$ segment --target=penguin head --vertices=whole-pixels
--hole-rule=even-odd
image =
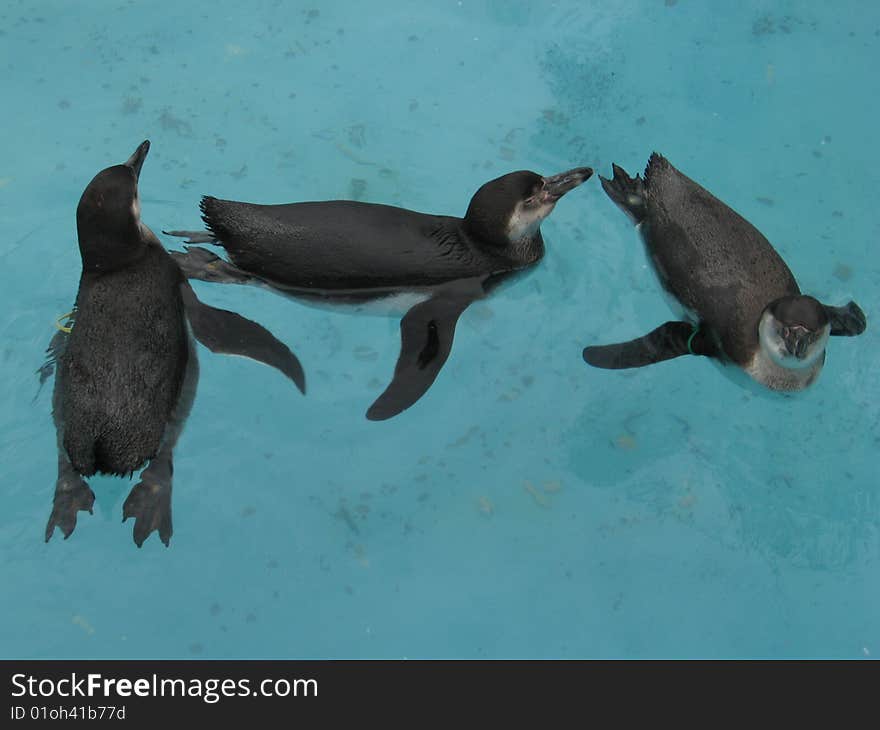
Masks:
[[[823,357],[830,333],[830,321],[823,305],[812,297],[799,295],[780,298],[771,303],[763,312],[759,326],[760,345],[777,365],[790,369],[800,369],[812,366]]]
[[[530,171],[513,172],[485,183],[473,196],[464,219],[468,231],[481,241],[496,247],[518,251],[526,255],[541,245],[540,224],[552,211],[557,201],[566,193],[589,179],[594,171],[582,166],[547,178]]]
[[[95,176],[83,192],[77,208],[77,227],[79,244],[84,270],[95,272],[108,271],[120,268],[135,260],[142,254],[146,244],[141,232],[138,180],[141,169],[150,147],[148,139],[140,145],[125,163],[105,168]]]

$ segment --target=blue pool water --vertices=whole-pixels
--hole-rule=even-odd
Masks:
[[[880,5],[864,2],[520,1],[200,3],[8,0],[0,9],[3,106],[0,169],[1,364],[0,656],[7,657],[862,657],[880,654],[880,541],[876,460],[880,429],[876,189]],[[152,229],[198,227],[200,194],[266,203],[351,197],[460,216],[477,187],[490,178],[523,167],[548,175],[582,164],[608,175],[613,161],[636,173],[655,149],[758,225],[785,257],[805,290],[835,305],[856,298],[872,320],[862,338],[831,340],[824,372],[814,389],[788,400],[744,391],[703,359],[685,358],[638,371],[612,372],[587,368],[580,356],[584,345],[634,338],[670,318],[634,230],[593,179],[564,198],[543,228],[549,252],[536,271],[464,313],[449,362],[428,395],[397,419],[371,424],[362,415],[390,378],[399,349],[398,319],[316,310],[253,288],[194,284],[203,301],[258,319],[295,350],[307,371],[306,398],[277,373],[250,361],[199,351],[202,374],[195,406],[175,456],[174,537],[168,550],[153,535],[139,551],[120,516],[130,480],[95,477],[95,515],[82,514],[71,539],[42,542],[55,482],[55,437],[50,414],[51,383],[37,397],[37,370],[58,316],[71,308],[81,270],[73,213],[82,190],[98,169],[122,161],[146,137],[154,145],[141,175],[142,216]]]

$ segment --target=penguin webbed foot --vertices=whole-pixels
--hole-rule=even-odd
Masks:
[[[182,238],[189,239],[183,242],[187,244],[202,243],[218,243],[217,237],[209,231],[192,231],[176,230],[168,231],[162,230],[162,234]]]
[[[247,284],[253,282],[253,277],[205,248],[197,246],[186,246],[186,251],[168,251],[187,278],[216,283]]]
[[[56,527],[60,528],[66,540],[72,533],[76,525],[78,511],[87,511],[92,515],[95,495],[83,478],[77,475],[73,474],[59,478],[53,502],[53,508],[45,530],[45,541],[48,542],[52,536]]]
[[[833,336],[856,336],[861,334],[866,330],[867,318],[863,311],[853,300],[843,307],[835,307],[824,305],[827,316],[828,315],[831,326],[831,330],[830,334]]]
[[[150,479],[144,479],[133,488],[126,499],[123,506],[123,523],[132,516],[135,520],[133,531],[133,539],[139,549],[154,530],[158,532],[160,539],[168,548],[173,531],[171,513],[171,487],[170,482],[157,481]]]
[[[645,191],[644,182],[640,176],[632,177],[622,168],[612,163],[613,176],[611,179],[600,176],[600,182],[603,189],[612,201],[622,210],[637,224],[645,218],[646,214]]]
[[[710,356],[714,354],[710,339],[702,328],[696,328],[688,322],[672,321],[664,324],[642,337],[626,342],[601,346],[591,346],[583,349],[583,358],[589,364],[595,367],[606,369],[625,369],[642,367],[688,354]]]

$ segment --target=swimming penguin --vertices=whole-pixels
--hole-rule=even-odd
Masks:
[[[125,163],[104,169],[87,185],[77,207],[77,225],[82,271],[71,327],[60,327],[48,350],[57,370],[53,398],[53,417],[57,430],[58,472],[53,508],[44,535],[48,542],[57,526],[67,539],[75,528],[78,510],[91,511],[95,496],[83,478],[98,473],[128,475],[150,462],[123,505],[123,520],[134,517],[133,537],[138,547],[155,530],[167,547],[172,533],[171,509],[172,451],[192,405],[199,372],[192,335],[213,351],[243,355],[278,368],[304,391],[304,375],[296,356],[264,328],[234,313],[209,307],[199,302],[185,277],[150,229],[141,222],[137,182],[150,145],[145,140]]]
[[[367,411],[368,420],[387,420],[411,406],[428,390],[449,355],[458,318],[471,302],[484,296],[501,280],[538,262],[545,252],[540,226],[562,196],[591,177],[593,170],[583,167],[547,177],[528,171],[513,172],[484,184],[472,198],[464,218],[420,213],[396,207],[343,200],[272,205],[260,205],[203,197],[200,206],[208,232],[169,231],[169,235],[190,238],[186,243],[217,243],[229,253],[229,263],[203,248],[193,247],[173,254],[189,278],[218,282],[262,285],[295,298],[333,303],[351,303],[403,297],[409,307],[401,322],[401,349],[391,383]]]
[[[866,326],[866,316],[854,301],[841,308],[822,304],[813,297],[802,295],[792,272],[764,236],[754,226],[654,152],[642,177],[631,178],[622,168],[613,165],[613,179],[600,178],[605,192],[633,220],[645,243],[651,263],[665,290],[673,297],[684,321],[667,322],[643,337],[625,343],[585,348],[583,358],[592,366],[614,369],[639,367],[688,354],[708,356],[741,369],[755,381],[775,391],[799,391],[814,382],[823,368],[828,337],[861,335]]]

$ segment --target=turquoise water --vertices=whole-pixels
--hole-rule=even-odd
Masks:
[[[880,5],[867,2],[520,2],[122,3],[5,2],[0,12],[4,112],[0,160],[0,264],[3,268],[0,563],[0,654],[4,657],[862,657],[880,654],[880,614],[877,452],[880,430],[876,365],[880,353],[876,203]],[[196,402],[175,456],[174,537],[168,550],[153,535],[139,551],[120,518],[129,480],[95,477],[95,515],[82,514],[72,538],[43,543],[56,469],[49,386],[37,394],[36,371],[58,316],[71,308],[80,271],[73,212],[83,188],[100,168],[123,161],[147,137],[154,145],[141,175],[142,216],[152,229],[197,227],[200,194],[266,203],[351,197],[460,216],[480,183],[522,167],[547,175],[582,164],[608,175],[613,161],[636,173],[655,148],[755,223],[784,255],[804,290],[834,305],[855,298],[870,317],[865,336],[831,341],[824,373],[811,391],[786,399],[755,395],[696,357],[623,373],[590,369],[580,359],[583,346],[641,335],[670,317],[633,228],[592,180],[564,198],[542,228],[549,250],[540,268],[464,313],[450,359],[427,396],[398,418],[371,424],[362,415],[390,378],[399,348],[398,319],[312,309],[253,288],[194,284],[202,300],[258,320],[295,349],[305,367],[310,391],[304,398],[278,374],[251,361],[199,352],[202,375]]]

